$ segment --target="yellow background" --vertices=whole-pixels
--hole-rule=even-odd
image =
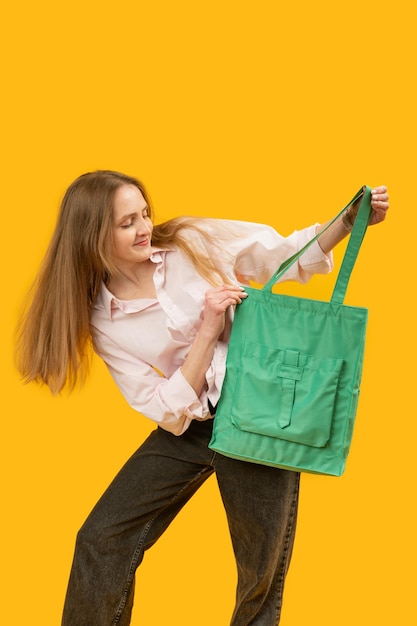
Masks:
[[[298,537],[286,590],[282,626],[409,625],[415,617],[415,441],[417,436],[415,394],[415,201],[416,89],[415,17],[410,0],[392,3],[362,0],[285,3],[271,0],[143,1],[74,0],[70,3],[24,1],[4,8],[1,28],[2,108],[2,355],[1,363],[2,445],[1,583],[3,624],[55,626],[59,623],[76,531],[115,473],[153,426],[129,409],[98,360],[86,388],[70,397],[52,398],[46,389],[21,385],[12,362],[12,336],[20,304],[34,276],[53,229],[58,204],[66,187],[82,172],[100,168],[117,169],[141,177],[150,189],[159,221],[178,214],[210,215],[271,223],[283,234],[333,215],[362,184],[388,184],[392,207],[388,222],[369,231],[351,281],[347,303],[369,307],[370,317],[362,394],[351,455],[342,479],[303,475]],[[235,572],[225,519],[214,480],[210,480],[146,557],[139,575],[133,625],[223,626],[228,623],[233,604]],[[332,277],[316,277],[303,293],[328,299],[334,282]]]

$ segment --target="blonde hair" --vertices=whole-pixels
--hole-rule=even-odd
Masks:
[[[134,185],[139,189],[148,205],[152,220],[152,208],[150,198],[143,184],[137,179],[118,172],[106,170],[100,170],[82,175],[73,182],[64,195],[53,236],[38,275],[28,295],[27,304],[18,326],[16,355],[18,368],[25,382],[35,381],[47,385],[53,393],[60,392],[67,383],[70,391],[78,382],[83,383],[88,372],[91,341],[89,322],[90,312],[101,285],[117,272],[111,257],[112,218],[115,192],[121,185]],[[227,281],[208,254],[203,253],[200,246],[190,244],[190,237],[184,237],[184,229],[190,229],[198,235],[197,240],[216,245],[197,218],[176,218],[154,227],[152,237],[152,245],[163,248],[174,246],[182,250],[194,265],[197,271],[213,285]]]

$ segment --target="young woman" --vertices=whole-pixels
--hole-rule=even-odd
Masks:
[[[63,616],[63,626],[125,626],[130,623],[136,570],[144,555],[203,482],[215,471],[228,520],[238,571],[237,601],[231,621],[232,626],[273,626],[279,622],[284,582],[292,551],[296,521],[299,473],[237,461],[220,455],[208,449],[214,411],[221,392],[233,310],[247,295],[242,284],[266,282],[279,265],[310,239],[321,226],[315,225],[284,238],[267,225],[212,219],[180,218],[153,226],[150,200],[142,184],[134,178],[113,171],[98,171],[80,176],[68,189],[61,206],[56,229],[33,291],[31,304],[21,324],[18,349],[19,368],[25,380],[46,383],[54,393],[85,379],[90,343],[106,363],[118,387],[133,408],[156,422],[156,428],[122,469],[79,530]],[[332,267],[331,249],[346,236],[355,218],[354,205],[305,254],[285,278],[305,283],[313,273],[327,273]],[[381,186],[372,191],[372,224],[384,221],[388,207],[387,187]]]

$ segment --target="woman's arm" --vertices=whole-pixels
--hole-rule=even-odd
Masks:
[[[236,285],[223,285],[220,287],[211,289],[206,292],[203,314],[203,322],[186,358],[181,368],[182,374],[187,382],[194,390],[199,397],[206,384],[206,373],[211,363],[217,341],[224,329],[225,323],[225,314],[228,308],[242,302],[242,299],[247,297],[247,293],[245,293],[243,287]]]
[[[207,290],[205,298],[202,323],[182,365],[168,376],[137,356],[130,346],[128,350],[113,337],[93,326],[93,338],[95,351],[103,359],[119,389],[131,407],[155,422],[164,429],[176,435],[181,435],[193,419],[203,419],[207,413],[207,401],[204,393],[206,386],[206,374],[211,365],[218,338],[222,334],[225,324],[225,313],[229,307],[239,303],[247,296],[242,287],[235,285],[225,285]]]
[[[345,214],[338,219],[331,227],[318,238],[318,243],[325,254],[329,253],[339,242],[343,240],[350,231],[353,225],[358,209],[357,202],[349,207]],[[369,223],[371,225],[379,223],[385,219],[387,211],[389,207],[389,198],[386,186],[380,186],[371,190],[371,203],[372,211]],[[318,227],[318,233],[326,227],[325,224]]]

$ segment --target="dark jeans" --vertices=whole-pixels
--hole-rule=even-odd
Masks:
[[[299,478],[299,473],[234,460],[215,453],[208,448],[212,426],[211,421],[195,422],[179,438],[159,428],[154,431],[121,470],[97,504],[79,531],[63,616],[62,626],[127,626],[130,622],[134,591],[135,571],[142,560],[145,551],[153,545],[185,504],[208,477],[215,472],[226,512],[238,570],[238,583],[235,609],[231,621],[231,626],[275,626],[279,622],[284,582],[291,555],[296,524]]]

